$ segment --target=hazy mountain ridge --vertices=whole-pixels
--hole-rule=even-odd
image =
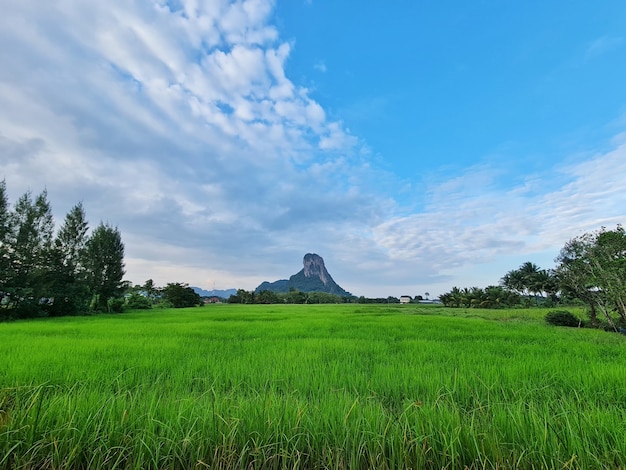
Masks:
[[[234,295],[237,293],[237,289],[233,289],[217,290],[216,289],[212,290],[205,290],[199,287],[191,286],[191,287],[196,293],[202,297],[215,297],[228,298],[232,295]]]

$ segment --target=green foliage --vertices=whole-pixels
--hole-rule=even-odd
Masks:
[[[152,306],[152,302],[148,297],[136,292],[132,292],[126,300],[126,307],[130,309],[150,309]]]
[[[510,271],[501,279],[501,283],[505,288],[528,298],[534,298],[535,303],[539,303],[539,299],[544,297],[544,293],[548,297],[554,299],[558,290],[558,284],[555,276],[553,272],[549,270],[540,269],[537,265],[531,262],[524,262],[518,269]]]
[[[70,315],[85,311],[89,302],[90,294],[86,281],[85,260],[85,248],[87,240],[88,225],[82,204],[80,202],[69,211],[54,241],[51,258],[51,271],[50,275],[54,300],[48,309],[48,315],[53,316]]]
[[[145,293],[146,296],[152,304],[153,303],[155,302],[157,298],[159,290],[155,285],[153,280],[152,279],[148,279],[141,288]]]
[[[168,283],[161,291],[162,299],[170,304],[175,308],[180,308],[196,306],[200,305],[201,301],[200,297],[188,284],[176,283]]]
[[[494,309],[518,306],[542,305],[546,306],[554,303],[558,289],[557,279],[551,270],[543,270],[533,263],[527,261],[517,269],[510,271],[503,276],[500,286],[489,286],[484,289],[477,287],[459,289],[457,286],[450,291],[439,296],[440,300],[445,306],[460,308],[487,308]]]
[[[521,296],[517,293],[499,286],[489,286],[483,289],[477,287],[460,289],[454,286],[451,291],[443,294],[439,297],[444,306],[458,308],[462,307],[467,308],[508,308],[516,306],[520,304]]]
[[[13,210],[7,217],[8,226],[5,238],[8,270],[3,289],[5,306],[12,310],[11,315],[17,317],[40,316],[45,315],[44,305],[48,303],[41,300],[51,298],[50,280],[50,273],[49,269],[54,225],[51,209],[47,199],[47,193],[45,191],[33,199],[32,194],[28,192],[18,199]]]
[[[85,256],[85,266],[87,274],[87,284],[93,296],[97,295],[99,302],[95,310],[107,311],[109,306],[105,303],[107,299],[117,297],[122,294],[122,280],[124,273],[124,245],[121,239],[121,235],[117,228],[113,228],[107,224],[101,224],[95,229],[86,243]]]
[[[623,226],[619,225],[613,230],[601,229],[572,239],[565,244],[556,260],[558,264],[556,271],[560,286],[565,295],[580,299],[588,305],[592,324],[600,324],[597,316],[599,311],[613,330],[617,331],[617,323],[613,317],[612,312],[616,312],[620,322],[626,324],[626,233]]]
[[[306,303],[313,304],[324,304],[343,303],[343,297],[339,295],[322,292],[309,292],[306,299]]]
[[[52,211],[45,190],[34,198],[30,191],[21,196],[11,209],[6,194],[6,184],[3,180],[0,184],[0,318],[20,318],[69,315],[85,312],[90,308],[94,311],[108,311],[106,299],[120,295],[121,279],[123,272],[123,245],[118,231],[102,224],[88,237],[88,225],[82,203],[75,205],[66,216],[55,237]]]
[[[108,312],[113,313],[119,313],[123,312],[125,304],[125,299],[121,298],[110,298],[107,300],[107,304]]]
[[[545,317],[545,321],[551,325],[571,327],[578,327],[582,326],[582,321],[570,312],[566,310],[554,310],[547,313]]]
[[[243,289],[238,289],[236,294],[229,297],[228,302],[233,303],[246,304],[255,303],[256,295],[254,291],[247,291]]]
[[[295,288],[291,288],[287,293],[283,294],[283,298],[285,303],[294,304],[305,304],[308,298],[307,293],[301,291]]]
[[[257,292],[239,289],[236,294],[229,297],[228,303],[243,304],[318,304],[345,303],[353,298],[351,297],[343,297],[338,295],[325,292],[303,292],[291,287],[288,292],[276,292],[269,290],[264,290]]]
[[[9,243],[12,227],[10,221],[11,216],[9,203],[6,191],[6,184],[4,180],[0,182],[0,290],[0,300],[4,300],[6,295],[8,294],[7,290],[10,289],[9,282],[11,278],[11,271],[12,269],[10,256],[11,252]]]
[[[99,311],[101,305],[100,296],[99,294],[93,294],[89,305],[89,311],[93,313],[95,313]]]
[[[326,284],[317,276],[306,277],[303,270],[302,270],[289,278],[289,288],[302,292],[308,293],[313,292],[323,292],[340,296],[350,296],[350,294],[334,282],[336,281],[329,277]]]
[[[255,303],[264,304],[273,304],[278,303],[280,299],[278,294],[269,290],[264,290],[256,294]]]

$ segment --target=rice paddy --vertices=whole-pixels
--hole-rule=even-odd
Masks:
[[[33,468],[146,469],[411,468],[445,469],[565,468],[626,468],[626,337],[595,330],[551,327],[542,321],[545,310],[461,310],[434,306],[349,304],[345,305],[217,305],[200,308],[0,323],[0,469]]]

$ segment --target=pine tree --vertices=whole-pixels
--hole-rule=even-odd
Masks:
[[[7,290],[11,279],[11,269],[9,243],[11,229],[10,220],[10,208],[6,192],[6,184],[4,180],[0,184],[0,307],[6,307],[5,298],[8,300],[8,294]]]
[[[46,299],[50,293],[50,271],[49,267],[51,259],[54,224],[50,205],[47,199],[47,191],[44,191],[33,200],[30,192],[25,193],[16,203],[13,212],[9,214],[9,222],[13,229],[9,231],[7,243],[9,260],[11,266],[7,292],[10,306],[14,309],[17,316],[31,316],[40,314],[45,310],[41,307],[47,303]]]
[[[92,299],[91,308],[98,311],[106,311],[108,299],[119,297],[122,292],[122,278],[124,274],[124,247],[119,230],[101,222],[100,225],[95,229],[86,243],[85,258],[85,265],[88,285]]]
[[[73,314],[87,309],[89,297],[89,292],[85,270],[85,254],[87,238],[88,224],[82,203],[78,203],[67,214],[63,224],[58,233],[54,242],[53,259],[52,265],[54,270],[53,274],[54,282],[53,289],[54,301],[50,309],[50,314],[55,316]]]

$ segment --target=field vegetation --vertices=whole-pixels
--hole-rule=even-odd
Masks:
[[[225,304],[199,308],[140,311],[123,314],[31,320],[0,324],[0,469],[33,468],[145,469],[212,468],[447,468],[626,468],[626,352],[624,336],[593,329],[555,327],[544,322],[547,309],[469,309],[414,305],[251,305]]]

